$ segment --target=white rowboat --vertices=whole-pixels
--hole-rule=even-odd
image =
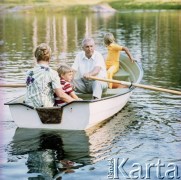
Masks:
[[[86,130],[106,120],[114,115],[118,112],[125,106],[129,99],[134,88],[134,87],[126,88],[108,89],[103,95],[102,99],[96,100],[91,100],[91,94],[79,94],[77,95],[85,100],[81,101],[75,101],[67,104],[61,107],[49,107],[34,108],[24,103],[24,96],[19,97],[5,104],[9,106],[13,119],[18,127],[23,128],[38,128],[53,129],[76,130]],[[130,61],[126,56],[120,55],[120,69],[113,78],[117,80],[127,81],[135,83],[139,83],[142,79],[143,75],[143,71],[141,66],[138,62],[132,63]]]

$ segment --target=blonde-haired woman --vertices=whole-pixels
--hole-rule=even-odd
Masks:
[[[104,42],[107,48],[108,52],[106,59],[106,64],[107,74],[109,79],[112,79],[114,74],[119,70],[119,61],[120,51],[125,51],[125,52],[128,56],[130,58],[131,62],[134,62],[133,58],[127,47],[122,46],[117,44],[115,41],[115,39],[112,33],[108,33],[104,35]],[[109,88],[112,88],[113,86],[113,84],[111,83],[109,83]]]
[[[55,101],[54,98],[54,93],[56,93],[56,95],[67,103],[73,101],[74,99],[67,95],[62,89],[59,78],[58,73],[54,70],[49,67],[49,65],[51,57],[51,48],[45,43],[40,43],[42,44],[38,45],[35,51],[35,57],[37,61],[37,63],[35,67],[27,71],[26,78],[26,90],[25,103],[31,106],[36,107],[51,107],[53,106]]]

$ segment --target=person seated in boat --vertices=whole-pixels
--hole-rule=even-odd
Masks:
[[[72,85],[71,84],[71,83],[73,79],[73,69],[71,67],[64,63],[65,64],[61,64],[57,70],[58,73],[60,78],[60,82],[62,86],[63,91],[74,99],[77,100],[83,100],[81,99],[76,95]],[[56,93],[54,94],[55,100],[55,106],[61,106],[67,102],[64,101],[56,95]]]
[[[54,104],[54,92],[55,92],[57,96],[67,103],[73,101],[74,99],[70,96],[65,93],[64,92],[61,86],[59,76],[57,72],[49,67],[50,60],[51,56],[51,49],[47,44],[43,43],[38,46],[37,47],[35,51],[35,57],[37,61],[37,63],[34,68],[31,69],[27,71],[26,82],[26,88],[25,103],[34,107],[52,107]]]
[[[84,38],[82,42],[82,47],[83,51],[80,52],[76,55],[75,60],[72,66],[72,67],[76,73],[76,76],[73,81],[75,87],[78,92],[85,93],[92,93],[92,98],[95,99],[100,99],[102,95],[103,91],[106,91],[108,86],[106,82],[103,82],[89,79],[90,76],[96,76],[101,78],[105,78],[107,77],[106,68],[103,56],[97,51],[95,49],[95,43],[93,39],[91,38]]]
[[[104,44],[106,45],[108,52],[106,59],[106,66],[108,79],[112,79],[114,74],[118,71],[120,67],[119,68],[119,63],[120,51],[125,51],[125,52],[128,56],[132,63],[134,62],[134,59],[131,54],[127,47],[122,46],[116,43],[115,40],[114,35],[111,33],[106,33],[104,36]],[[112,83],[109,83],[109,88],[113,88],[117,88],[117,85]],[[114,87],[113,86],[114,84]]]

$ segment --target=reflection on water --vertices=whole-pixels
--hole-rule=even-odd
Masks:
[[[40,130],[33,130],[17,129],[10,115],[8,107],[2,104],[20,95],[24,94],[25,89],[19,88],[16,89],[6,88],[0,89],[1,115],[1,127],[3,128],[2,143],[0,147],[0,156],[1,160],[0,169],[2,175],[1,179],[47,179],[56,178],[85,180],[100,179],[107,179],[108,167],[108,159],[113,158],[129,158],[127,165],[131,167],[135,163],[139,163],[143,165],[146,163],[155,163],[160,159],[164,164],[173,163],[177,164],[181,167],[181,158],[180,154],[181,144],[181,97],[176,95],[151,91],[143,89],[136,89],[131,97],[129,102],[124,109],[99,128],[93,129],[89,132],[71,132]],[[81,42],[84,36],[92,36],[95,40],[97,45],[96,49],[105,55],[106,49],[103,44],[103,34],[108,31],[114,33],[118,43],[128,47],[136,59],[141,59],[144,71],[143,84],[155,85],[163,87],[177,90],[181,89],[181,73],[180,69],[181,65],[181,11],[150,11],[146,12],[132,12],[109,14],[96,14],[98,13],[80,15],[60,14],[53,15],[8,14],[0,16],[0,41],[5,43],[0,43],[0,82],[11,83],[24,83],[25,71],[34,66],[35,62],[33,55],[34,48],[41,42],[47,42],[51,47],[53,52],[51,65],[54,69],[62,61],[72,63],[76,54],[81,48]]]
[[[9,150],[10,152],[8,161],[13,161],[13,157],[23,156],[28,155],[26,165],[28,169],[28,173],[39,174],[45,178],[52,178],[61,172],[70,172],[70,170],[76,169],[91,163],[91,158],[89,152],[89,139],[84,131],[56,131],[33,129],[25,129],[17,128],[15,133],[13,139],[9,145]]]
[[[103,36],[105,32],[109,31],[114,33],[118,43],[128,47],[136,59],[142,59],[144,65],[145,75],[145,80],[152,84],[163,86],[181,86],[181,74],[173,72],[180,72],[179,68],[181,65],[181,42],[181,36],[180,38],[181,30],[180,25],[181,13],[180,11],[166,12],[161,12],[151,12],[133,13],[121,13],[101,15],[96,13],[83,16],[79,15],[65,15],[61,14],[51,15],[35,15],[31,16],[27,14],[26,15],[16,14],[2,15],[0,18],[0,24],[4,27],[0,29],[0,38],[4,43],[0,47],[0,61],[1,65],[0,72],[0,78],[7,82],[24,82],[24,73],[36,63],[33,57],[33,52],[39,43],[46,42],[51,46],[53,52],[51,66],[56,68],[61,61],[72,63],[76,54],[81,48],[81,41],[86,36],[91,36],[95,39],[98,51],[99,49],[104,55],[106,52],[103,42]],[[13,77],[15,73],[17,77]]]

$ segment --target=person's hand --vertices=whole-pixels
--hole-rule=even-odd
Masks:
[[[90,73],[85,73],[83,77],[87,79],[89,79],[90,75]]]
[[[82,98],[78,98],[77,100],[84,100]]]
[[[131,62],[134,63],[135,62],[134,59],[131,59]]]

